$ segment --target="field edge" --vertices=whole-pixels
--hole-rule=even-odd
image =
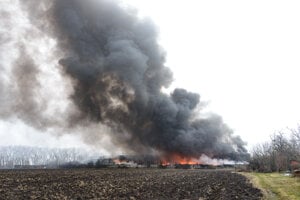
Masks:
[[[261,191],[263,195],[262,200],[279,200],[279,198],[277,194],[269,188],[267,186],[262,179],[258,177],[255,173],[244,172],[240,172],[238,173],[246,177],[253,186]]]

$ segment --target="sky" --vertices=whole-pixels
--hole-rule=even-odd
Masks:
[[[275,131],[289,127],[294,128],[300,121],[300,94],[298,90],[300,80],[298,71],[300,64],[300,27],[299,23],[300,17],[300,1],[252,0],[253,1],[233,0],[224,1],[220,0],[201,1],[197,0],[150,0],[123,0],[124,3],[136,7],[140,16],[151,18],[159,29],[159,41],[167,53],[167,61],[166,65],[170,67],[174,74],[174,81],[168,91],[178,87],[201,94],[201,100],[207,103],[205,111],[219,113],[230,127],[248,143],[249,151],[253,145],[268,140],[270,135]],[[65,145],[78,147],[84,145],[78,136],[67,135],[60,137],[54,137],[49,134],[41,134],[37,131],[30,128],[21,122],[0,121],[0,145],[27,145],[60,146],[65,147]]]
[[[269,140],[271,134],[279,130],[296,127],[300,120],[300,95],[299,91],[300,81],[299,75],[300,63],[300,5],[300,1],[256,0],[249,1],[233,0],[226,1],[218,0],[207,1],[191,0],[184,1],[154,0],[150,1],[142,0],[125,0],[139,9],[139,15],[151,17],[160,29],[160,41],[167,53],[167,65],[172,69],[175,79],[172,87],[182,87],[200,94],[202,99],[208,103],[206,110],[218,113],[230,127],[248,143],[248,150],[255,144]]]

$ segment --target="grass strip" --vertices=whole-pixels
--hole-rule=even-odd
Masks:
[[[300,180],[299,178],[295,178],[288,176],[284,176],[284,174],[276,173],[241,173],[244,175],[249,178],[253,185],[259,188],[263,191],[265,200],[299,200],[300,198]]]

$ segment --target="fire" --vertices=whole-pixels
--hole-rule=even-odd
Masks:
[[[186,165],[186,164],[190,165],[194,165],[201,164],[199,160],[191,157],[185,157],[177,154],[173,154],[167,157],[168,158],[164,158],[161,160],[161,164],[164,166],[172,164],[177,164]]]
[[[118,159],[113,159],[113,162],[116,164],[121,164],[123,162]]]

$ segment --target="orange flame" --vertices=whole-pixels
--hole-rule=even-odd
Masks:
[[[113,159],[113,162],[116,164],[121,164],[123,162],[118,159]]]
[[[164,158],[161,160],[161,164],[164,166],[172,164],[179,164],[183,165],[187,164],[190,165],[194,165],[201,164],[199,160],[191,157],[185,157],[177,154],[173,154],[171,155],[166,158]]]

